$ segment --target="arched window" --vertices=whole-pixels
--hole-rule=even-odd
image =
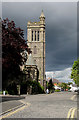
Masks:
[[[37,48],[38,47],[34,46],[34,54],[37,54]]]
[[[39,40],[39,30],[38,32],[38,42]]]
[[[33,30],[32,32],[32,42],[33,40]]]
[[[35,32],[35,42],[36,40],[36,30]]]

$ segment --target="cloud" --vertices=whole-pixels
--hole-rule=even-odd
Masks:
[[[48,77],[53,78],[54,78],[60,81],[61,82],[69,82],[73,80],[70,78],[71,74],[71,68],[67,68],[61,71],[53,71],[55,72],[51,71],[46,72],[46,78],[50,78]]]
[[[16,2],[10,3],[11,2],[7,3],[2,3],[2,14],[3,18],[4,18],[8,17],[10,20],[14,20],[17,26],[22,28],[23,30],[24,28],[24,36],[26,40],[27,38],[27,30],[26,32],[27,22],[30,21],[39,21],[39,17],[41,13],[42,8],[43,9],[46,19],[46,71],[53,70],[63,70],[69,67],[71,67],[74,61],[77,57],[77,3],[71,2],[73,3],[67,3],[69,2],[63,3],[65,2],[58,3],[60,2],[55,3],[51,2],[39,2],[41,3],[35,2],[23,2],[19,3],[19,2],[14,3]]]

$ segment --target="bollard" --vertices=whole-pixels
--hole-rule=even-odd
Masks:
[[[5,95],[5,91],[3,91],[3,95]]]

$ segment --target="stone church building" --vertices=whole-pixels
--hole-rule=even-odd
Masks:
[[[39,16],[40,21],[38,22],[32,22],[28,21],[27,26],[27,43],[30,48],[31,48],[32,54],[32,55],[34,62],[38,69],[39,73],[39,79],[38,79],[42,86],[44,86],[45,74],[45,17],[43,12],[42,10],[40,17]]]

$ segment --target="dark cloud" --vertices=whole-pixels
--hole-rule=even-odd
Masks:
[[[74,61],[77,57],[77,21],[77,3],[73,2],[69,3],[70,2],[63,3],[59,2],[61,3],[56,2],[56,3],[51,2],[34,3],[36,2],[30,3],[31,2],[27,3],[28,2],[24,3],[3,3],[2,8],[2,12],[3,18],[4,18],[8,17],[9,19],[14,20],[17,26],[22,28],[24,31],[25,35],[24,36],[26,40],[26,33],[27,22],[30,21],[39,21],[39,17],[43,8],[44,12],[44,13],[46,17],[46,71],[56,70],[60,70],[64,69],[68,67],[71,67]]]

